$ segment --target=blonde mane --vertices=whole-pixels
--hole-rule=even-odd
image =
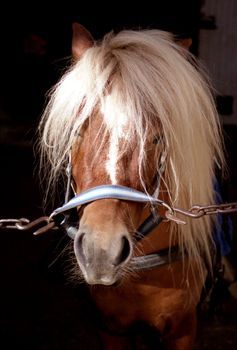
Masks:
[[[119,129],[124,121],[123,116],[127,116],[126,135],[123,152],[129,144],[129,140],[136,138],[140,151],[138,160],[141,168],[145,156],[144,147],[150,130],[154,130],[154,134],[162,135],[164,142],[164,150],[166,154],[166,168],[164,174],[164,179],[169,195],[170,205],[187,208],[195,204],[208,204],[214,202],[213,183],[215,172],[215,160],[220,164],[224,163],[222,148],[222,141],[218,117],[209,84],[190,53],[185,58],[179,45],[175,44],[170,34],[156,30],[146,31],[123,31],[115,35],[111,32],[103,40],[87,50],[79,61],[74,63],[51,92],[51,96],[40,124],[42,157],[46,156],[50,164],[50,179],[55,182],[58,174],[63,171],[70,150],[86,120],[91,120],[98,109],[103,110],[103,122],[108,133]],[[204,254],[210,263],[211,258],[210,253],[211,229],[212,221],[209,216],[196,220],[189,220],[188,225],[180,226],[180,244],[195,258],[201,263],[200,256]]]

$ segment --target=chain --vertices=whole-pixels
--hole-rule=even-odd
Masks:
[[[54,221],[50,221],[49,217],[45,216],[41,217],[40,217],[33,221],[28,220],[27,218],[13,219],[1,219],[0,222],[0,229],[15,229],[23,231],[34,230],[33,234],[36,235],[46,232],[54,228],[56,228],[55,222]]]
[[[18,225],[23,226],[29,224],[29,220],[25,218],[21,218],[19,219],[1,219],[0,222],[0,228],[7,229],[16,229]]]
[[[237,212],[237,202],[223,204],[217,205],[209,205],[205,206],[197,205],[193,206],[188,210],[183,209],[169,206],[168,204],[163,202],[162,206],[170,209],[166,211],[165,216],[166,220],[173,221],[178,224],[186,224],[186,222],[175,215],[178,214],[195,219],[200,218],[206,215],[212,215],[220,213],[225,214]],[[24,231],[34,230],[33,234],[38,235],[49,231],[52,229],[57,229],[56,223],[50,217],[46,216],[42,216],[33,221],[28,220],[27,218],[13,219],[0,219],[0,229],[15,229],[19,230]]]
[[[186,222],[180,219],[175,215],[177,214],[181,214],[181,215],[195,219],[200,218],[206,215],[212,215],[220,213],[225,214],[236,212],[237,212],[237,202],[232,202],[234,203],[230,203],[215,205],[209,205],[205,206],[197,205],[193,206],[188,210],[183,209],[174,207],[169,207],[172,209],[167,211],[166,211],[165,215],[166,219],[173,221],[179,224],[186,224]]]

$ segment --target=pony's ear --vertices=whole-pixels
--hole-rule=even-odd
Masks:
[[[72,26],[72,55],[75,59],[79,59],[82,55],[88,48],[92,47],[94,43],[94,39],[90,33],[85,27],[78,23],[73,23]]]
[[[180,45],[183,49],[182,51],[184,56],[187,57],[187,53],[189,50],[192,44],[192,38],[182,38],[184,39],[179,39],[176,41],[178,45]]]
[[[185,48],[185,49],[189,50],[190,46],[191,48],[192,42],[192,38],[185,38],[181,39],[177,39],[179,40],[177,41],[179,45]]]

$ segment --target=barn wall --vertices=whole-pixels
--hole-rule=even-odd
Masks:
[[[200,29],[199,44],[199,57],[207,66],[211,74],[211,77],[218,92],[221,97],[218,99],[222,118],[224,124],[237,124],[237,0],[206,0],[201,10],[202,14],[202,28]],[[210,16],[214,17],[213,21]],[[216,25],[216,29],[212,28]]]

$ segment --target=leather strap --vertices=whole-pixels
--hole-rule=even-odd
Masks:
[[[130,264],[131,269],[137,271],[148,270],[169,264],[175,261],[177,261],[181,259],[182,255],[178,246],[175,246],[170,248],[164,249],[154,253],[146,255],[135,257],[132,258]]]

